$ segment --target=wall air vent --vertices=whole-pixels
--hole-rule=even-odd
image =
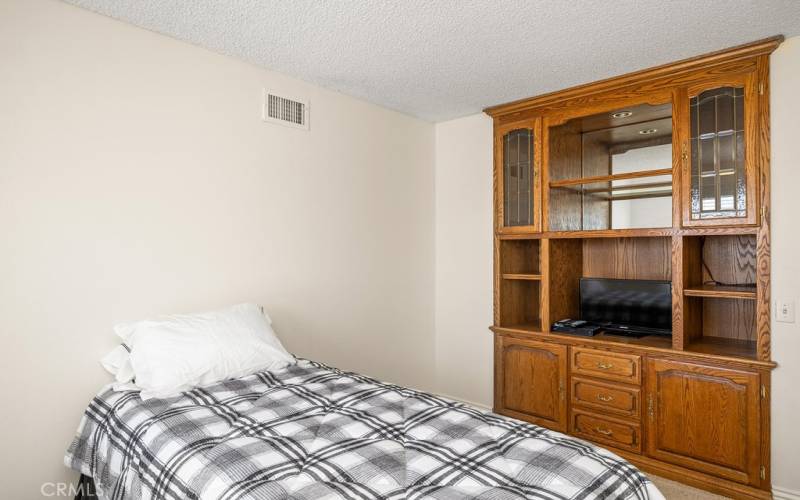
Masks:
[[[281,96],[265,89],[264,94],[263,121],[275,123],[301,129],[308,130],[309,126],[309,106],[307,101]]]

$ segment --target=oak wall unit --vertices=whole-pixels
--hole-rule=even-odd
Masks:
[[[618,453],[645,470],[735,498],[771,498],[770,445],[770,333],[769,58],[783,38],[776,37],[722,51],[484,110],[494,119],[495,253],[494,260],[495,411],[596,442]],[[672,336],[622,337],[601,333],[593,337],[578,337],[549,331],[554,320],[579,317],[579,280],[583,277],[665,280],[672,283]]]

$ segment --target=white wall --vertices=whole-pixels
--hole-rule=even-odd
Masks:
[[[60,464],[87,402],[108,379],[97,360],[115,344],[110,327],[116,322],[162,313],[201,310],[246,300],[264,303],[289,349],[302,355],[413,387],[434,389],[434,129],[433,125],[236,61],[54,0],[1,0],[0,9],[0,319],[2,382],[0,481],[3,498],[38,498],[41,483],[76,477]],[[263,86],[307,98],[311,104],[311,131],[306,132],[261,122],[260,113]]]
[[[800,130],[800,100],[797,95],[800,88],[800,37],[794,37],[785,41],[772,56],[771,65],[772,214],[772,299],[792,299],[796,306],[800,305],[800,261],[798,257],[800,246],[800,223],[797,218],[800,213]],[[800,314],[796,313],[796,323],[790,324],[772,321],[772,356],[779,366],[773,373],[772,396],[772,452],[773,484],[800,493],[800,427],[797,422],[800,414],[800,393],[797,386],[800,374]]]
[[[487,276],[492,272],[491,245],[491,181],[490,177],[492,132],[490,120],[482,114],[437,124],[436,181],[437,235],[436,261],[437,265],[437,369],[440,391],[490,406],[493,353],[487,340],[481,336],[484,323],[491,320],[492,286]],[[773,297],[794,299],[796,306],[800,307],[800,261],[797,256],[800,245],[800,195],[800,122],[797,118],[800,114],[800,36],[786,41],[774,54],[772,60],[772,107]],[[773,358],[780,365],[773,373],[773,409],[772,413],[773,485],[800,492],[800,427],[796,424],[800,410],[800,392],[796,388],[800,375],[800,323],[789,324],[773,322]]]
[[[437,389],[441,393],[486,406],[491,406],[493,377],[491,362],[493,339],[488,327],[492,324],[492,121],[488,116],[481,114],[436,124],[436,355]]]

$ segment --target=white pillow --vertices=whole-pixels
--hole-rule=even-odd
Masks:
[[[294,357],[284,349],[271,327],[269,318],[255,304],[240,304],[223,310],[194,314],[169,315],[155,319],[119,324],[114,327],[115,331],[130,348],[130,361],[137,386],[142,389],[141,398],[169,397],[197,386],[202,386],[226,379],[239,377],[260,371],[281,369],[295,361]]]
[[[132,365],[130,359],[130,349],[124,344],[118,346],[108,353],[105,357],[101,359],[101,363],[105,369],[115,376],[116,382],[120,385],[134,381],[134,374]]]

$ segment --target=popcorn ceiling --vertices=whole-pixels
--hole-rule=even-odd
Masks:
[[[477,113],[484,107],[581,84],[779,34],[800,35],[800,0],[661,0],[393,0],[66,0],[67,2],[163,34],[401,112],[435,122]]]

